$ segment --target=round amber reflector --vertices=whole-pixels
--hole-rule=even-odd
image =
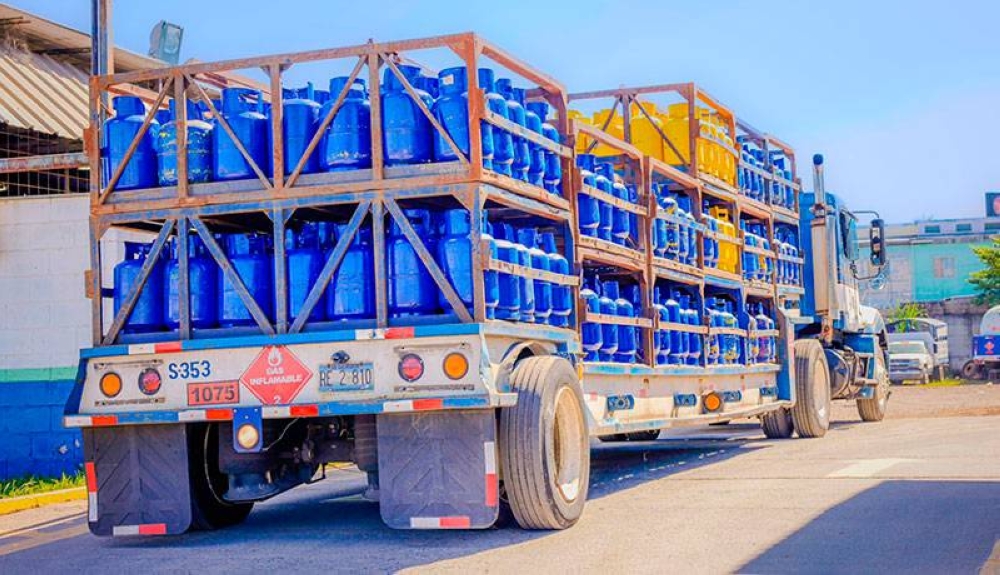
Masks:
[[[405,381],[412,382],[417,380],[423,375],[424,369],[423,361],[417,354],[406,354],[400,361],[398,369],[400,375]]]
[[[247,423],[239,427],[237,433],[237,441],[241,448],[248,450],[253,448],[258,444],[260,437],[258,430],[254,425]]]
[[[100,390],[106,397],[111,398],[115,397],[121,392],[122,386],[122,381],[120,376],[116,373],[112,372],[108,372],[103,375],[100,381]]]
[[[711,393],[703,397],[703,404],[706,411],[710,412],[714,412],[719,410],[722,406],[722,400],[718,393]]]
[[[447,377],[453,380],[457,380],[462,378],[468,373],[469,367],[468,360],[462,353],[454,352],[447,355],[444,360],[443,369]]]

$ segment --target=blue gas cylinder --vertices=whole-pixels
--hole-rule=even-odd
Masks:
[[[654,331],[654,341],[655,363],[658,365],[664,365],[669,363],[669,358],[671,342],[670,329],[662,328]],[[656,315],[661,323],[670,321],[667,309],[663,302],[660,287],[654,288],[653,304]]]
[[[585,322],[582,326],[581,334],[582,344],[585,354],[585,361],[598,361],[600,350],[603,344],[602,329],[602,324],[590,322]],[[594,290],[592,286],[595,282],[585,280],[580,292],[580,296],[584,305],[589,313],[601,313],[601,307],[600,298]]]
[[[509,119],[519,126],[526,128],[526,116],[525,109],[516,97],[514,88],[510,79],[498,79],[495,84],[497,91],[506,99]],[[518,136],[513,136],[514,150],[514,159],[512,168],[513,176],[520,180],[527,182],[531,159],[529,144],[526,139]]]
[[[540,187],[544,187],[544,177],[546,166],[546,162],[545,149],[538,145],[528,141],[529,157],[528,182],[533,185]],[[542,126],[542,120],[536,112],[531,107],[527,105],[525,91],[523,88],[514,88],[513,93],[515,98],[525,110],[525,124],[527,129],[540,135],[543,135]]]
[[[512,176],[512,165],[514,157],[513,141],[510,133],[483,120],[481,123],[484,166],[504,175]],[[487,68],[479,68],[478,73],[478,80],[481,88],[485,93],[486,105],[489,110],[508,120],[508,112],[506,99],[500,94],[496,92],[494,70]],[[492,153],[488,158],[487,149]],[[490,163],[486,164],[489,158]]]
[[[537,151],[541,156],[544,167],[543,176],[543,185],[547,191],[557,195],[561,193],[560,186],[562,175],[561,157],[557,154],[538,146]],[[526,107],[529,113],[536,115],[539,119],[541,124],[540,132],[547,139],[558,144],[562,142],[557,129],[546,121],[549,110],[548,102],[536,101],[527,103]]]
[[[326,310],[328,320],[337,321],[371,319],[375,317],[374,258],[371,228],[366,226],[358,229],[327,291]],[[343,237],[347,230],[347,224],[339,224],[336,229],[338,238]]]
[[[678,222],[673,219],[665,222],[664,237],[665,241],[664,256],[670,259],[679,260],[680,231],[680,226]],[[678,206],[675,199],[668,195],[662,196],[660,204],[664,212],[673,218],[677,217]]]
[[[421,90],[428,93],[431,96],[432,100],[436,100],[439,96],[439,79],[436,77],[429,77],[422,74],[415,79],[415,86]]]
[[[534,323],[536,319],[534,314],[535,310],[535,300],[534,283],[533,279],[520,276],[518,276],[521,308],[520,320],[529,323]],[[532,255],[527,246],[520,242],[513,228],[508,224],[504,224],[505,237],[513,243],[518,257],[517,263],[522,266],[528,268],[532,268]]]
[[[225,237],[225,250],[234,270],[240,278],[251,296],[263,310],[266,316],[271,317],[273,306],[273,262],[266,252],[266,244],[263,237],[244,234],[233,234]],[[220,272],[219,277],[218,303],[219,307],[219,322],[221,326],[226,327],[255,324],[253,317],[238,294],[234,285]]]
[[[612,210],[611,231],[611,238],[614,243],[621,245],[626,245],[629,237],[631,236],[631,224],[630,213],[623,209],[607,204]],[[607,179],[610,184],[610,191],[616,198],[627,201],[629,198],[627,188],[615,179],[615,173],[613,164],[609,163],[599,163],[597,167],[598,178],[602,176]]]
[[[618,347],[614,357],[615,362],[630,363],[634,363],[636,359],[636,327],[628,325],[618,325]],[[613,298],[616,304],[618,316],[631,318],[636,316],[636,312],[635,305],[628,298],[622,297],[619,291],[619,284],[613,281],[611,287],[611,292],[607,294],[609,298]]]
[[[739,345],[738,336],[734,335],[727,335],[723,337],[724,345],[722,351],[724,363],[729,364],[735,364],[739,356]],[[724,327],[734,329],[738,327],[738,323],[736,317],[733,312],[733,305],[731,301],[726,300],[724,304],[724,309],[722,316]]]
[[[710,328],[710,334],[707,339],[705,352],[706,362],[709,365],[719,364],[721,349],[720,342],[718,334],[711,334],[711,328],[721,327],[721,320],[719,316],[719,300],[713,296],[706,299],[706,311],[708,318],[708,324]]]
[[[608,362],[613,361],[619,346],[618,330],[618,326],[613,324],[602,324],[602,345],[599,355],[600,361]],[[606,281],[601,284],[602,292],[600,298],[600,313],[605,315],[612,316],[618,315],[617,296],[618,298],[618,285],[615,280]]]
[[[572,287],[565,285],[552,285],[552,310],[549,323],[554,326],[561,327],[568,327],[574,304]],[[571,272],[568,261],[559,251],[558,253],[554,233],[548,232],[542,234],[542,250],[547,253],[551,272],[559,274],[567,275]]]
[[[324,264],[319,227],[316,222],[306,222],[297,233],[293,230],[287,230],[286,235],[286,250],[288,283],[287,288],[289,317],[293,320],[298,317],[303,306],[321,271]],[[321,321],[325,315],[325,306],[319,303],[313,309],[308,317],[308,321]]]
[[[284,168],[286,176],[291,174],[301,160],[305,152],[315,135],[319,125],[319,116],[320,104],[317,100],[313,86],[310,82],[305,89],[295,91],[294,97],[284,100],[282,109],[283,125]],[[319,157],[317,153],[321,146],[317,146],[306,160],[301,173],[313,173],[319,171]]]
[[[116,115],[106,121],[102,133],[101,152],[104,184],[107,185],[124,159],[125,154],[144,123],[146,109],[141,99],[133,96],[117,96],[111,101]],[[157,178],[157,160],[153,142],[153,133],[159,124],[154,120],[140,141],[117,183],[115,189],[120,190],[146,188],[156,186]]]
[[[601,220],[601,203],[592,196],[579,192],[578,197],[579,222],[580,234],[591,237],[598,237]],[[595,156],[590,154],[578,154],[577,163],[584,185],[597,188],[595,169]]]
[[[484,284],[485,314],[487,319],[494,319],[496,316],[496,310],[499,304],[500,296],[499,276],[497,270],[484,270]],[[493,230],[492,225],[484,215],[482,219],[481,241],[486,243],[490,258],[495,260],[499,258],[499,251],[497,242],[493,236]]]
[[[161,262],[157,262],[152,269],[146,283],[141,289],[132,310],[123,327],[125,333],[143,333],[163,330],[163,266]],[[114,267],[114,312],[116,316],[122,306],[129,291],[135,284],[148,257],[152,245],[125,241],[125,258]]]
[[[263,107],[262,97],[260,91],[244,88],[224,88],[222,92],[222,109],[220,113],[254,162],[262,172],[268,169],[268,122],[266,116],[260,111]],[[216,125],[212,132],[212,140],[213,180],[235,180],[257,177],[255,173],[232,139],[221,125]]]
[[[208,123],[201,120],[201,112],[194,102],[188,100],[186,113],[187,119],[187,170],[189,183],[209,182],[213,171],[212,152],[213,127]],[[175,101],[171,100],[169,110],[170,120],[160,126],[156,133],[154,142],[158,163],[157,175],[159,186],[172,186],[178,184],[177,161],[177,132],[178,122],[176,118]]]
[[[688,350],[688,340],[687,333],[679,330],[672,330],[670,336],[670,342],[669,363],[673,365],[685,364]],[[681,305],[678,299],[680,296],[678,290],[673,289],[664,304],[667,310],[669,321],[673,323],[682,324],[686,323],[685,319],[682,315]]]
[[[552,271],[548,253],[539,247],[537,230],[533,228],[526,228],[518,231],[520,243],[528,248],[531,260],[532,269],[544,271]],[[534,314],[536,323],[543,324],[549,323],[553,306],[553,299],[552,284],[546,281],[533,280],[534,287],[535,309]]]
[[[403,233],[396,221],[391,219],[386,241],[387,289],[387,301],[388,311],[391,317],[431,315],[437,311],[439,290],[413,246]],[[410,209],[404,210],[404,214],[420,238],[425,238],[429,235],[431,226],[430,215],[427,210]],[[449,304],[446,309],[451,309]]]
[[[364,83],[356,79],[349,87],[347,95],[324,135],[320,161],[321,167],[328,171],[344,171],[369,168],[371,164],[371,124],[370,105]],[[319,118],[325,118],[348,82],[349,77],[335,77],[330,80],[329,86],[332,99],[322,106],[319,113]]]
[[[473,306],[473,267],[470,234],[469,212],[462,208],[442,211],[442,215],[444,222],[444,234],[437,246],[438,263],[445,275],[452,284],[463,303],[468,307]],[[443,309],[451,310],[451,305],[443,295],[439,293],[439,303]]]
[[[702,335],[698,333],[688,333],[688,352],[685,363],[688,365],[698,365],[701,360],[702,350],[703,344]],[[689,296],[681,296],[681,306],[684,310],[683,313],[686,319],[685,323],[691,326],[701,326],[700,315],[692,305],[690,299],[684,300]]]
[[[462,153],[468,156],[470,149],[467,85],[468,86],[467,69],[463,66],[444,69],[439,74],[440,96],[434,103],[434,111],[435,117]],[[459,157],[438,131],[434,132],[434,157],[436,161],[456,161]]]
[[[198,329],[215,327],[218,322],[218,283],[219,269],[217,263],[212,259],[200,238],[192,235],[188,239],[188,258],[190,293],[190,309],[191,327]],[[171,250],[172,257],[165,267],[164,276],[164,296],[165,322],[168,328],[176,330],[179,326],[179,273],[178,246],[173,244]]]
[[[170,104],[170,109],[158,109],[154,116],[154,120],[161,126],[165,124],[173,119],[172,106],[173,108],[173,100]],[[150,129],[152,130],[156,125],[152,125]]]
[[[747,303],[744,310],[747,318],[748,318],[747,325],[748,330],[751,335],[748,339],[746,344],[745,363],[748,364],[756,363],[759,352],[759,342],[760,338],[754,335],[757,331],[761,329],[754,312],[755,304]]]
[[[613,231],[614,217],[616,211],[612,204],[597,199],[599,205],[600,221],[597,234],[600,239],[607,241],[613,241]],[[605,175],[606,168],[601,168],[609,164],[603,163],[595,165],[595,186],[599,190],[613,195],[614,191],[612,180]]]
[[[499,273],[498,277],[500,292],[499,302],[496,312],[496,318],[515,321],[521,319],[521,298],[520,284],[518,276],[508,273]],[[499,259],[504,262],[515,264],[519,264],[519,253],[516,247],[516,243],[509,240],[507,234],[507,226],[502,224],[493,228],[493,230]]]
[[[417,103],[406,90],[402,82],[391,69],[386,68],[384,75],[382,101],[384,158],[387,165],[425,163],[431,161],[433,154],[432,125]],[[416,78],[420,76],[420,67],[410,65],[398,64],[397,68],[411,85],[429,112],[433,105],[433,98],[427,93],[414,86]]]

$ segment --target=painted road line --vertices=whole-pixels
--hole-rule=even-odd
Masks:
[[[979,571],[979,575],[995,575],[1000,573],[1000,540],[998,540],[995,545],[990,555]]]
[[[19,531],[13,534],[0,537],[0,557],[29,549],[80,536],[90,532],[86,522],[79,517],[74,517],[75,521],[52,524],[45,527]]]
[[[85,499],[87,498],[87,492],[85,487],[74,488],[19,497],[0,499],[0,515],[4,515],[12,513],[40,507],[53,504]]]
[[[880,459],[859,460],[852,464],[831,473],[826,476],[828,478],[869,478],[898,464],[907,462],[916,461],[911,459],[886,458]]]

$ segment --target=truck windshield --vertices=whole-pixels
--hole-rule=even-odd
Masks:
[[[889,354],[911,354],[928,353],[923,343],[917,342],[890,342],[889,347]]]

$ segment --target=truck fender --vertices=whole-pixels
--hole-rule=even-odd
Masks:
[[[516,343],[508,348],[498,366],[494,380],[497,390],[503,392],[511,391],[510,377],[518,362],[528,357],[549,355],[553,355],[557,353],[555,345],[549,342],[543,342],[531,340]],[[570,358],[571,363],[575,364],[574,358]]]

